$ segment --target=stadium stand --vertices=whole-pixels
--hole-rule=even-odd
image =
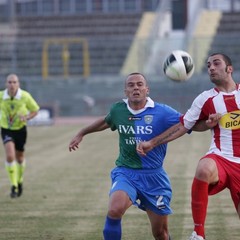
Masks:
[[[221,16],[219,24],[209,49],[209,54],[216,52],[223,52],[231,57],[232,61],[234,65],[235,71],[239,71],[240,69],[240,60],[239,62],[240,48],[239,38],[240,36],[240,12],[223,12]]]
[[[52,38],[83,38],[87,40],[89,49],[91,74],[110,74],[119,73],[120,69],[122,65],[142,15],[141,13],[130,13],[126,14],[91,14],[76,16],[61,16],[39,17],[19,17],[16,19],[17,25],[17,57],[19,61],[18,71],[28,75],[41,75],[41,57],[44,40]],[[62,46],[57,43],[51,45],[49,56],[49,63],[53,72],[52,73],[60,74],[62,62],[61,53]],[[78,44],[72,44],[68,49],[72,59],[79,62],[77,69],[81,69],[82,63],[82,46]],[[80,72],[75,71],[76,74]]]
[[[0,0],[0,13],[3,13],[0,19],[0,29],[3,22],[9,22],[10,27],[14,28],[16,32],[13,36],[14,50],[9,55],[14,56],[9,64],[9,69],[14,69],[19,75],[34,76],[38,77],[43,74],[42,65],[42,61],[48,61],[44,64],[49,68],[44,73],[59,76],[63,75],[63,65],[68,65],[69,75],[78,77],[82,75],[86,76],[84,69],[86,62],[90,63],[89,71],[90,75],[107,74],[119,74],[133,38],[138,26],[143,13],[146,11],[152,12],[156,10],[158,5],[162,0],[101,0],[51,0],[47,1],[43,0],[22,0],[14,1]],[[71,40],[80,38],[87,42],[88,57],[90,61],[86,60],[86,46]],[[53,38],[50,45],[47,46],[47,54],[42,52],[45,45],[49,38]],[[60,38],[66,38],[69,40],[67,44],[58,43]],[[66,63],[63,62],[65,57]],[[53,42],[55,38],[57,41]]]
[[[195,72],[199,72],[198,73],[202,71],[204,67],[205,61],[207,57],[218,28],[222,14],[221,11],[213,10],[203,10],[200,15],[196,24],[191,41],[189,47],[189,51],[192,56],[194,52],[195,59],[194,57],[195,65]]]
[[[15,46],[15,41],[16,31],[15,27],[10,26],[10,24],[4,23],[5,24],[0,24],[0,66],[0,75],[9,72],[9,67],[13,65],[8,64],[11,63],[14,58],[13,53]]]
[[[145,60],[145,52],[147,52],[147,50],[148,46],[149,46],[147,41],[150,35],[154,21],[157,15],[153,12],[147,12],[145,13],[144,13],[139,24],[139,26],[135,34],[134,39],[132,39],[132,42],[127,54],[126,58],[122,66],[121,73],[121,74],[125,75],[129,73],[130,72],[141,72],[145,63],[144,58]]]

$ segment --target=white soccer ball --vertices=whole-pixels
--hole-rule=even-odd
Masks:
[[[186,52],[181,50],[176,50],[171,52],[164,62],[163,66],[163,70],[166,76],[172,80],[177,81],[179,82],[188,80],[193,74],[194,72],[194,63],[192,58],[189,53]]]

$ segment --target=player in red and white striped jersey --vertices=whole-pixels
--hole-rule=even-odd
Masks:
[[[137,147],[138,153],[144,155],[158,145],[171,141],[185,134],[190,129],[194,128],[194,125],[200,120],[206,120],[206,124],[203,128],[211,127],[212,137],[210,148],[206,155],[199,161],[193,181],[192,186],[192,213],[194,224],[194,231],[189,240],[204,240],[205,236],[204,226],[207,212],[208,199],[208,195],[214,195],[226,188],[230,190],[231,196],[237,212],[240,218],[240,85],[235,82],[232,77],[233,69],[232,63],[230,58],[224,54],[220,53],[216,53],[209,56],[207,63],[209,77],[212,83],[214,83],[215,87],[202,93],[193,101],[192,105],[182,118],[180,123],[176,124],[160,135],[146,142],[141,142]]]

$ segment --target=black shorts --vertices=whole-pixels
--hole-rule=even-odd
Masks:
[[[25,125],[24,127],[18,130],[12,130],[1,128],[1,135],[3,143],[4,144],[10,141],[13,141],[15,144],[15,149],[22,152],[24,151],[24,147],[26,143],[27,137],[27,129]]]

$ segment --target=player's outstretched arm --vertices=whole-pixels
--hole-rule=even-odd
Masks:
[[[186,133],[187,131],[188,133],[188,129],[187,129],[180,123],[178,123],[171,127],[161,134],[155,137],[148,141],[142,142],[140,142],[137,146],[137,151],[139,154],[144,156],[151,150],[155,147],[161,144],[167,143],[176,139],[180,137]]]
[[[96,120],[96,121],[80,130],[76,135],[71,141],[69,145],[69,151],[71,152],[73,150],[77,150],[79,144],[82,140],[85,135],[96,132],[104,130],[108,128],[109,128],[109,126],[105,121],[105,117],[100,117],[100,118]]]

